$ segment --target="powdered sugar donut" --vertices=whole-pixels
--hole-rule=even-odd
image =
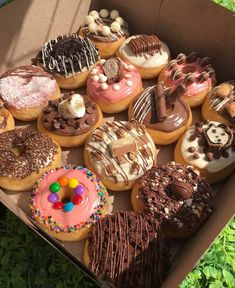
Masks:
[[[140,75],[138,71],[133,65],[123,61],[120,58],[114,57],[107,60],[102,59],[99,64],[94,67],[90,74],[88,78],[87,85],[87,91],[88,95],[96,101],[103,112],[110,113],[116,113],[127,109],[130,103],[142,89],[142,83]]]
[[[29,121],[37,119],[38,116],[41,111],[48,103],[48,101],[60,97],[60,91],[55,79],[52,75],[46,72],[41,68],[36,66],[28,65],[14,68],[4,73],[0,78],[0,95],[5,105],[12,114],[14,118],[25,121]]]
[[[91,172],[87,169],[80,166],[65,166],[56,170],[52,170],[45,174],[38,182],[32,193],[30,206],[32,211],[33,217],[43,229],[44,229],[51,235],[59,239],[66,241],[72,241],[79,240],[86,238],[89,228],[111,211],[111,201],[105,188],[96,175]]]

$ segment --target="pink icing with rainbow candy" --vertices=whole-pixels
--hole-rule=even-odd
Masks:
[[[96,100],[112,103],[125,99],[133,93],[141,83],[141,77],[137,69],[133,65],[126,62],[122,61],[124,68],[124,76],[119,82],[110,84],[107,83],[107,77],[104,75],[102,65],[98,65],[94,67],[90,74],[88,78],[87,85],[87,91],[89,96]]]
[[[89,179],[86,173],[87,170],[90,174],[89,170],[82,168],[85,170],[59,168],[57,171],[50,172],[43,178],[41,179],[38,187],[34,197],[34,205],[36,209],[40,211],[40,215],[44,217],[48,217],[49,216],[61,226],[71,226],[83,224],[89,221],[91,215],[97,211],[98,207],[101,202],[100,197],[98,193],[100,190],[99,186],[96,181]],[[78,205],[74,205],[72,210],[68,212],[63,211],[63,209],[57,209],[53,208],[53,204],[48,199],[50,193],[50,185],[58,181],[62,175],[70,179],[75,178],[79,181],[79,185],[81,185],[84,187],[84,191],[81,195],[81,201]],[[63,201],[63,195],[59,194],[60,201]]]

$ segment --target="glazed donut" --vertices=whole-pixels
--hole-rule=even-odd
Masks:
[[[84,39],[76,34],[69,35],[59,36],[54,40],[51,40],[45,43],[41,49],[36,57],[32,59],[32,63],[38,65],[43,66],[44,69],[53,74],[58,84],[61,88],[68,89],[73,89],[85,86],[86,84],[87,78],[91,68],[98,60],[98,53],[97,49],[91,42],[88,38],[84,38]]]
[[[4,73],[0,78],[0,96],[6,108],[10,111],[14,118],[25,121],[31,121],[36,119],[41,111],[48,103],[48,101],[60,97],[60,90],[53,76],[45,71],[40,67],[29,65],[26,66],[16,67]]]
[[[161,82],[156,85],[147,88],[138,95],[132,102],[129,107],[128,115],[130,119],[135,119],[146,126],[148,132],[152,138],[155,144],[165,145],[170,144],[174,142],[191,126],[192,122],[192,114],[189,105],[185,103],[183,99],[180,99],[181,95],[186,91],[186,87],[182,85],[178,86],[173,92],[169,93],[165,88]]]
[[[32,212],[32,216],[41,227],[50,235],[64,241],[72,241],[81,240],[87,237],[88,232],[91,226],[93,225],[111,211],[112,207],[112,202],[104,186],[96,176],[87,169],[80,166],[65,166],[55,170],[51,170],[42,176],[37,183],[32,193],[30,207]]]
[[[100,221],[92,229],[86,242],[84,254],[84,264],[101,279],[113,284],[118,288],[126,287],[131,288],[145,287],[152,288],[160,287],[164,277],[170,266],[170,260],[169,245],[162,236],[160,231],[156,231],[155,227],[148,222],[143,215],[132,211],[118,211],[113,215],[109,215]]]
[[[82,96],[72,91],[64,94],[60,99],[50,101],[48,105],[42,112],[39,116],[37,122],[37,127],[38,131],[46,134],[53,139],[62,147],[76,147],[84,144],[87,138],[93,130],[102,125],[103,121],[102,113],[98,105],[92,100],[86,96]]]
[[[6,131],[11,130],[15,128],[15,124],[14,119],[12,116],[12,115],[8,110],[4,108],[3,104],[0,100],[0,133]]]
[[[90,14],[85,16],[84,22],[79,29],[78,33],[83,37],[88,37],[92,42],[98,49],[100,57],[104,58],[108,58],[114,55],[119,47],[129,34],[128,30],[128,26],[126,22],[119,16],[119,12],[116,10],[109,11],[105,9],[101,9],[99,13],[94,10],[89,13]]]
[[[216,80],[215,77],[215,72],[210,63],[209,65],[210,60],[208,57],[200,58],[197,53],[193,52],[187,56],[182,53],[178,55],[176,59],[170,61],[168,64],[161,72],[158,79],[159,82],[163,82],[165,86],[175,89],[179,84],[183,83],[187,86],[187,90],[183,96],[183,99],[192,107],[196,107],[201,105],[205,99],[206,96],[208,95],[215,85]]]
[[[101,63],[94,67],[90,74],[88,78],[87,85],[87,94],[97,102],[103,112],[110,113],[115,113],[120,112],[127,109],[130,103],[142,89],[142,83],[140,75],[138,71],[134,66],[123,61],[116,57],[114,57],[107,60],[102,59]]]
[[[124,191],[132,188],[136,180],[155,164],[157,153],[156,148],[150,136],[146,131],[145,127],[133,120],[129,122],[121,121],[109,121],[104,124],[93,132],[87,140],[84,151],[84,159],[86,166],[100,176],[101,180],[108,189],[115,191]]]
[[[179,139],[175,148],[174,157],[176,162],[182,163],[186,165],[190,165],[194,167],[194,169],[199,170],[201,175],[205,177],[211,183],[215,183],[220,181],[230,175],[235,170],[235,132],[233,128],[225,124],[217,122],[204,120],[203,122],[196,122],[194,126],[190,127],[180,139]]]
[[[208,120],[220,122],[230,125],[234,125],[235,123],[235,82],[233,81],[228,81],[230,82],[223,83],[214,88],[205,100],[202,106],[202,115],[203,119]]]
[[[152,221],[156,220],[162,222],[163,232],[165,237],[176,238],[183,238],[191,236],[206,220],[212,211],[212,207],[210,203],[212,199],[212,190],[209,184],[203,178],[193,171],[191,167],[173,162],[170,162],[164,165],[158,165],[152,168],[139,178],[132,191],[131,197],[132,205],[135,211],[146,213]]]
[[[124,41],[117,51],[117,56],[135,66],[139,71],[142,79],[152,79],[157,77],[161,71],[167,64],[170,58],[170,53],[169,49],[165,43],[159,40],[159,38],[155,35],[136,35],[130,37]]]
[[[26,128],[20,128],[0,133],[0,187],[13,191],[25,191],[31,189],[34,185],[37,179],[47,171],[60,165],[61,157],[61,149],[57,144],[45,135],[41,134],[35,130],[28,127]]]

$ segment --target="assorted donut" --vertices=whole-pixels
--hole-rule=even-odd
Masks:
[[[97,276],[119,287],[159,287],[172,261],[168,238],[186,238],[196,232],[213,211],[213,191],[210,185],[228,177],[235,169],[235,79],[216,85],[216,74],[209,57],[202,57],[194,52],[187,55],[182,52],[172,61],[168,46],[154,34],[143,34],[131,35],[127,24],[117,10],[102,9],[98,11],[94,10],[84,17],[83,23],[76,33],[59,36],[46,42],[32,60],[32,64],[13,68],[0,75],[0,187],[12,191],[31,191],[30,208],[36,224],[52,236],[64,241],[77,241],[85,239],[84,262]],[[82,145],[85,167],[61,163],[61,147],[76,149]],[[122,193],[129,197],[134,211],[112,211],[116,205],[115,197],[123,198]],[[162,164],[158,163],[162,153],[162,145],[174,145],[174,161]],[[36,120],[36,126],[20,128],[15,126],[15,120],[28,121]],[[191,110],[201,106],[201,121]],[[78,164],[82,159],[65,160]],[[109,114],[107,119],[103,119],[103,113]],[[86,86],[86,91],[76,89]],[[16,121],[16,126],[23,124]]]

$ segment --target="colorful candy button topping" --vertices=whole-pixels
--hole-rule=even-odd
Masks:
[[[75,189],[75,194],[78,195],[82,195],[84,192],[84,186],[80,185],[78,185]]]
[[[55,203],[59,201],[59,197],[58,194],[54,193],[50,193],[48,197],[48,201],[52,203]]]
[[[57,202],[53,204],[53,208],[57,210],[59,210],[63,208],[64,207],[64,203],[62,202]]]
[[[76,205],[80,204],[82,201],[82,197],[79,195],[75,195],[73,198],[73,203]]]
[[[76,188],[78,186],[79,182],[76,178],[71,178],[69,182],[69,187],[72,188]]]
[[[63,208],[64,212],[68,212],[72,211],[72,210],[74,206],[73,202],[70,201],[70,202],[65,203]]]
[[[68,185],[69,181],[69,178],[65,176],[61,176],[58,180],[59,184],[63,187]]]
[[[51,184],[49,188],[51,192],[56,193],[60,190],[61,187],[59,183],[57,182],[55,182]]]

